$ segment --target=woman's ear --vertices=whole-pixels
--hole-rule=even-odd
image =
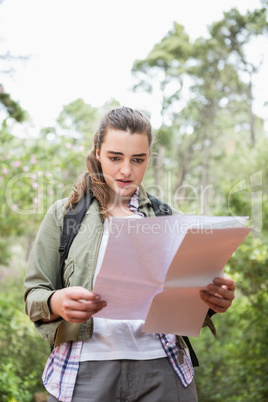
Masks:
[[[96,148],[96,157],[99,161],[100,159],[100,153],[98,148]]]

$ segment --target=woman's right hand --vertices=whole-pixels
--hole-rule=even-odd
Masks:
[[[92,315],[96,313],[106,306],[106,302],[102,300],[100,296],[95,294],[84,288],[79,286],[75,286],[58,290],[53,294],[49,300],[49,305],[51,313],[51,317],[49,321],[53,321],[61,317],[65,320],[71,323],[83,323],[90,319]]]

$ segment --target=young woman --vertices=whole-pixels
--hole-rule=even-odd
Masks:
[[[90,401],[94,402],[137,401],[145,402],[184,401],[195,402],[197,398],[193,375],[193,369],[187,348],[182,338],[172,334],[142,333],[143,320],[114,320],[91,317],[106,306],[106,302],[98,295],[92,292],[94,281],[101,265],[109,235],[109,216],[130,218],[135,217],[144,218],[154,216],[154,211],[142,183],[149,162],[152,139],[151,125],[148,119],[140,112],[126,107],[112,109],[103,119],[95,135],[94,148],[87,158],[87,170],[81,182],[77,183],[69,199],[57,201],[48,211],[40,227],[33,248],[25,281],[26,312],[35,325],[39,333],[54,346],[43,373],[44,384],[50,395],[49,401]],[[56,289],[59,261],[58,250],[65,211],[71,208],[90,190],[93,194],[93,200],[83,220],[83,230],[79,231],[73,242],[65,263],[63,278],[64,288]],[[230,279],[216,278],[212,284],[208,284],[207,290],[199,295],[209,308],[217,312],[225,312],[230,306],[234,297],[235,283]]]

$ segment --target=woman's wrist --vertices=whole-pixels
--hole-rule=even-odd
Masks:
[[[50,312],[50,320],[48,321],[53,321],[59,318],[60,317],[55,311],[55,304],[53,302],[54,297],[55,299],[55,295],[57,291],[53,293],[52,293],[48,300],[48,308]]]

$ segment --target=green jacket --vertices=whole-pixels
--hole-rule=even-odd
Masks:
[[[36,329],[41,336],[50,343],[57,345],[64,342],[71,341],[85,340],[91,337],[93,332],[93,318],[82,324],[69,323],[61,318],[55,321],[47,322],[43,322],[42,319],[50,320],[50,311],[48,305],[48,300],[52,294],[56,291],[56,286],[59,269],[59,254],[58,250],[62,231],[65,207],[67,199],[63,199],[56,202],[50,207],[42,222],[38,232],[31,252],[29,264],[25,280],[25,293],[26,313],[35,324]],[[73,286],[81,286],[91,291],[98,253],[103,231],[103,226],[99,210],[99,204],[94,198],[82,222],[80,229],[71,246],[68,257],[66,261],[63,275],[64,287]],[[146,194],[145,190],[141,185],[140,189],[139,210],[147,217],[155,216],[151,203]],[[173,214],[179,214],[178,210],[172,209]]]

